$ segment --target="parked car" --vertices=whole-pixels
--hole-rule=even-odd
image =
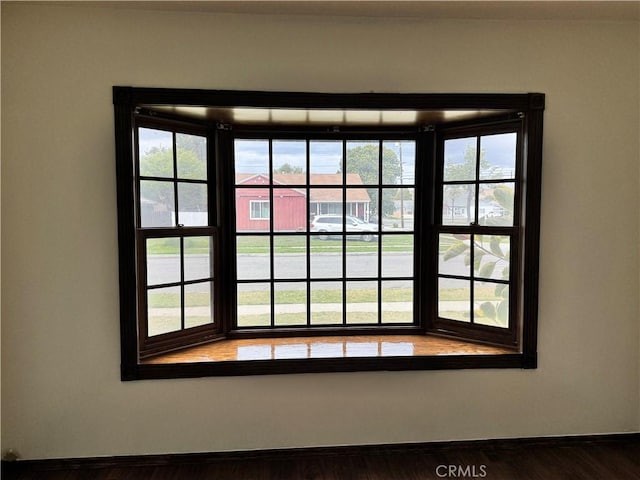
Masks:
[[[318,215],[313,218],[310,227],[311,232],[319,233],[318,238],[322,240],[327,240],[331,233],[339,233],[343,232],[343,215]],[[356,217],[350,216],[344,217],[346,225],[346,233],[361,232],[360,239],[367,242],[372,241],[377,238],[376,233],[378,229],[378,224],[368,223]]]

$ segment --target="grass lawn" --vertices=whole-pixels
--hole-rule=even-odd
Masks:
[[[180,303],[180,297],[178,293],[150,293],[149,298],[149,308],[178,308]],[[268,305],[270,301],[270,291],[247,291],[238,293],[238,305]],[[285,290],[275,292],[275,304],[306,304],[306,290]],[[349,303],[377,303],[377,289],[353,289],[347,291],[347,299]],[[394,288],[383,290],[383,302],[411,302],[413,298],[413,288]],[[342,303],[342,290],[316,290],[312,291],[312,303]],[[444,301],[461,301],[467,299],[469,294],[468,289],[443,289],[440,293],[439,300]],[[491,286],[475,287],[475,301],[498,301],[504,298],[495,295],[495,288]],[[186,293],[189,306],[208,306],[210,301],[209,293],[199,292]]]
[[[269,236],[237,236],[237,255],[248,254],[268,254],[270,250]],[[302,236],[290,235],[275,235],[274,240],[274,253],[306,253],[306,238]],[[383,252],[413,252],[413,235],[382,235]],[[326,240],[322,240],[312,235],[310,243],[311,253],[342,253],[343,249],[342,239],[337,237]],[[348,252],[378,252],[378,241],[366,242],[354,239],[348,242],[347,246]]]
[[[236,237],[237,249],[237,254],[268,254],[270,250],[269,236],[250,235]],[[306,237],[297,235],[274,235],[274,253],[306,253]],[[382,233],[382,246],[383,252],[413,252],[413,234],[386,235]],[[179,255],[179,238],[165,238],[149,239],[147,245],[147,253],[151,255],[172,254]],[[322,240],[312,235],[310,244],[312,253],[342,253],[342,240],[338,237]],[[184,237],[185,250],[187,254],[208,254],[210,249],[209,237]],[[348,242],[348,252],[378,252],[378,241],[366,242],[356,239]],[[439,240],[439,246],[440,254],[444,253],[448,248],[459,241],[450,234],[441,234]],[[508,237],[501,237],[501,245],[509,242]]]
[[[311,325],[342,325],[342,312],[313,312],[311,319]],[[303,313],[288,313],[276,315],[275,326],[293,326],[306,325],[307,314]],[[238,327],[270,326],[270,314],[262,314],[260,315],[243,315],[238,317]],[[366,324],[377,323],[377,312],[349,312],[347,315],[347,324]],[[389,311],[383,313],[383,323],[387,324],[407,323],[411,323],[413,320],[411,312],[395,312]]]
[[[269,236],[253,236],[238,236],[236,240],[237,244],[237,254],[269,254],[270,250]],[[274,253],[306,253],[306,238],[298,235],[275,235],[274,240]],[[401,235],[382,235],[383,252],[413,252],[413,235],[399,234]],[[147,255],[179,255],[179,238],[174,238],[149,239],[147,246]],[[338,238],[331,238],[327,240],[321,240],[312,235],[310,244],[312,253],[342,253],[342,240]],[[185,248],[186,254],[209,254],[209,237],[184,237]],[[349,240],[348,245],[349,252],[378,252],[378,241],[366,242],[359,240]]]

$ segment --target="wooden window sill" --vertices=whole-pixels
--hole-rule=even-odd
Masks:
[[[514,351],[505,348],[475,344],[467,342],[430,336],[400,335],[383,336],[378,335],[346,336],[243,339],[224,340],[161,355],[142,361],[141,364],[171,364],[212,362],[317,359],[328,359],[371,358],[458,355],[490,355],[513,354]]]
[[[218,376],[375,371],[428,370],[493,368],[536,368],[536,355],[529,356],[507,348],[482,345],[452,339],[421,335],[362,335],[358,336],[299,337],[247,339],[229,339],[161,355],[140,361],[133,370],[123,376],[123,380],[184,378]]]

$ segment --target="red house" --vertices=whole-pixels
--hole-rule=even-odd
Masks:
[[[316,186],[343,186],[343,174],[310,174],[310,183],[309,212],[307,216],[307,194],[306,183],[307,179],[305,174],[273,174],[273,185],[270,185],[268,175],[260,174],[236,174],[236,219],[236,231],[268,231],[271,214],[273,213],[274,231],[303,231],[307,228],[308,220],[319,214],[341,214],[345,205],[347,214],[368,221],[371,200],[358,174],[347,173],[346,203],[343,203],[342,189],[315,187]],[[270,189],[273,189],[273,210],[270,204]]]

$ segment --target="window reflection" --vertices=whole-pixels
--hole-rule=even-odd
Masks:
[[[278,343],[268,343],[260,345],[236,345],[227,360],[260,360],[293,359],[338,358],[383,357],[404,356],[414,356],[414,343],[408,341],[362,340],[339,340],[333,341],[329,339],[311,339],[305,342],[299,339],[291,340],[296,343],[282,344],[281,338]]]

